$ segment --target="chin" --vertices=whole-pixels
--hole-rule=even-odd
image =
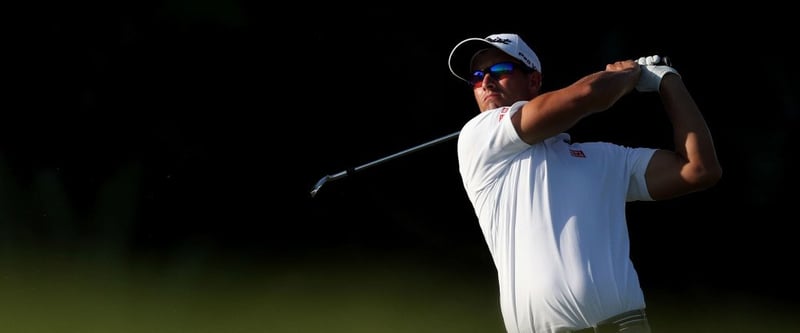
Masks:
[[[503,106],[501,105],[495,101],[491,101],[484,104],[484,111],[493,109]]]

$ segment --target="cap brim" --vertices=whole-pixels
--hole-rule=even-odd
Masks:
[[[469,83],[468,77],[471,75],[471,65],[472,57],[479,51],[488,48],[497,48],[494,45],[482,38],[469,38],[456,45],[451,52],[449,59],[449,66],[452,74],[461,79]]]

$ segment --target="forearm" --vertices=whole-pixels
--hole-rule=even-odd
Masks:
[[[590,113],[605,111],[615,104],[619,99],[633,90],[639,78],[639,71],[633,68],[629,68],[624,70],[608,70],[594,73],[583,78],[573,84],[578,90],[582,90],[584,93],[575,94],[577,107]]]
[[[581,119],[591,114],[607,110],[612,106],[623,96],[633,90],[638,79],[638,70],[634,68],[620,70],[610,70],[595,72],[580,79],[567,87],[540,95],[524,106],[523,111],[516,114],[512,121],[518,122],[518,129],[523,140],[529,143],[534,143],[556,134],[563,132],[574,126]]]
[[[673,74],[666,74],[661,82],[660,94],[664,107],[673,128],[675,152],[686,160],[685,170],[687,174],[694,175],[693,179],[700,183],[715,181],[719,176],[721,169],[717,158],[712,136],[705,120],[696,103],[685,86],[680,76]]]

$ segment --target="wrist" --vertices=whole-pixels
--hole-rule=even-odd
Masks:
[[[677,85],[681,85],[682,81],[681,76],[677,73],[669,72],[671,73],[666,73],[662,78],[659,87],[659,92],[663,91],[665,89],[669,89],[669,87],[673,87]]]
[[[669,66],[657,65],[644,65],[640,67],[641,69],[641,73],[636,88],[639,92],[656,92],[660,90],[662,79],[666,76],[675,76],[680,78],[680,74],[673,68]]]

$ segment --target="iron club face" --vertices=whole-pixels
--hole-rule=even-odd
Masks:
[[[330,177],[331,176],[327,175],[323,177],[318,181],[310,192],[311,197],[313,198],[319,190],[327,181]]]

